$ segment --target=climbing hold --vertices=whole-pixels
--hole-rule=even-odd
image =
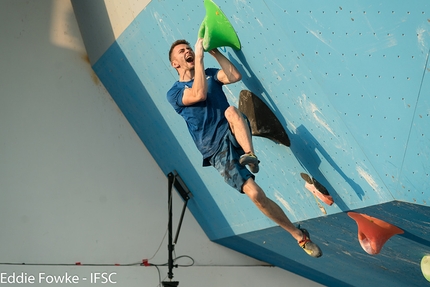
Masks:
[[[332,197],[329,193],[326,188],[315,179],[311,177],[308,174],[304,173],[300,173],[301,177],[306,181],[305,188],[309,190],[312,194],[328,205],[331,206],[334,202],[333,198]]]
[[[215,48],[226,46],[232,47],[237,50],[241,49],[241,45],[237,35],[233,27],[228,19],[218,6],[211,0],[205,0],[204,3],[206,11],[206,15],[204,19],[201,24],[198,34],[198,38],[203,38],[203,47],[205,51],[209,51]]]
[[[247,90],[241,90],[239,98],[239,110],[247,116],[251,126],[252,135],[257,136],[265,137],[270,139],[278,143],[290,146],[290,142],[289,138],[284,129],[282,125],[274,114],[266,104],[254,94]]]
[[[423,274],[426,279],[426,280],[430,281],[430,255],[426,255],[422,258],[421,263],[421,270]]]
[[[358,239],[362,248],[369,254],[373,255],[378,254],[381,250],[386,241],[390,238],[395,235],[404,233],[403,230],[391,224],[376,218],[363,214],[352,212],[347,212],[348,216],[354,219],[358,226]]]

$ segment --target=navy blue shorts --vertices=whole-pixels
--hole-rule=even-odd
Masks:
[[[236,139],[232,133],[230,129],[228,129],[225,136],[222,140],[218,149],[215,153],[209,160],[210,164],[218,170],[225,181],[228,184],[243,194],[243,184],[250,178],[255,179],[255,176],[244,166],[239,163],[239,157],[245,153],[238,143]]]

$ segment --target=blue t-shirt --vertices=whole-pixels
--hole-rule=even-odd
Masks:
[[[167,99],[176,111],[179,114],[185,119],[188,129],[198,149],[203,156],[204,161],[203,165],[207,165],[205,160],[211,157],[216,151],[229,126],[224,114],[225,110],[230,106],[222,89],[222,84],[217,78],[218,69],[208,67],[205,71],[208,88],[207,97],[205,101],[199,102],[189,106],[185,106],[182,101],[183,93],[186,88],[191,88],[193,84],[194,80],[186,82],[175,82],[173,86],[167,93]]]

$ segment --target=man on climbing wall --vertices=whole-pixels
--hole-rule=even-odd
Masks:
[[[222,54],[216,49],[209,51],[219,64],[221,69],[212,68],[204,69],[204,56],[203,39],[198,39],[195,45],[195,52],[186,40],[178,40],[173,43],[169,52],[169,60],[171,64],[177,71],[179,78],[167,93],[167,98],[178,114],[184,118],[190,133],[197,147],[203,156],[203,166],[213,166],[218,170],[228,184],[240,192],[246,194],[264,214],[278,224],[295,238],[306,253],[313,257],[320,257],[322,253],[319,247],[311,241],[308,232],[293,225],[281,208],[265,195],[264,191],[255,183],[253,173],[259,172],[259,162],[254,152],[249,124],[245,116],[235,106],[230,106],[221,86],[241,81],[241,75],[234,65]],[[249,166],[250,172],[245,166]]]

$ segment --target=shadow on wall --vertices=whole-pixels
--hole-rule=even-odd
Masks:
[[[73,8],[85,46],[91,65],[94,65],[107,49],[115,40],[114,34],[104,0],[71,0]]]
[[[295,132],[290,132],[289,137],[291,141],[290,149],[305,171],[326,187],[330,194],[335,197],[335,201],[341,210],[346,211],[350,209],[336,192],[335,188],[331,185],[318,168],[322,161],[318,158],[317,150],[326,160],[351,187],[356,193],[359,198],[362,199],[364,195],[363,189],[352,179],[347,176],[304,125],[300,125]],[[271,99],[270,95],[257,77],[253,72],[241,50],[237,51],[234,51],[240,62],[236,61],[229,53],[229,58],[240,71],[242,75],[242,81],[249,90],[256,94],[265,94],[270,102],[268,106],[271,107],[274,113],[283,126],[286,127],[287,123],[276,105]],[[266,100],[260,97],[263,102]]]
[[[311,174],[322,184],[328,189],[332,196],[336,195],[335,189],[325,178],[318,168],[321,163],[320,159],[315,165],[309,163],[318,158],[317,150],[336,171],[352,188],[360,199],[362,199],[364,195],[363,189],[352,179],[347,176],[326,151],[313,136],[305,126],[301,125],[296,129],[296,133],[291,135],[292,140],[296,143],[290,147],[292,151],[298,160],[307,171]],[[335,202],[341,210],[346,211],[350,210],[342,200],[340,196],[336,196]],[[300,151],[301,146],[308,148],[303,152]]]

